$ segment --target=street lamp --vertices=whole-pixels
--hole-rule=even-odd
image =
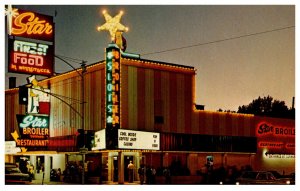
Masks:
[[[83,149],[82,158],[82,162],[83,167],[82,172],[82,184],[84,184],[84,179],[85,173],[84,175],[85,167],[85,150],[86,152],[85,145],[85,127],[84,129],[85,124],[84,119],[85,121],[85,109],[84,105],[85,101],[85,93],[84,88],[85,90],[84,81],[84,75],[86,72],[86,61],[83,61],[80,63],[81,67],[81,73],[69,63],[65,60],[59,56],[55,55],[55,57],[59,59],[68,65],[74,70],[76,71],[81,78],[81,124],[83,135],[83,146],[82,151]]]

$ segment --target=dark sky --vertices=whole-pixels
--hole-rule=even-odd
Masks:
[[[110,41],[109,33],[105,31],[99,33],[95,28],[105,23],[104,18],[101,13],[105,8],[111,16],[115,16],[120,10],[125,11],[120,23],[130,28],[128,32],[123,34],[127,41],[127,52],[140,54],[141,58],[191,66],[197,68],[196,83],[196,103],[205,105],[205,109],[214,111],[220,108],[227,110],[237,110],[239,105],[246,105],[256,98],[270,95],[275,99],[285,101],[287,106],[291,107],[292,98],[295,94],[295,27],[295,6],[283,5],[251,6],[225,5],[182,5],[178,6],[164,5],[147,5],[141,6],[127,5],[113,6],[91,5],[45,5],[41,6],[12,6],[17,8],[54,16],[56,10],[55,25],[55,54],[85,60],[90,64],[104,60],[104,49]],[[72,69],[56,58],[55,63],[55,71],[59,73]],[[17,85],[25,84],[24,75],[19,75],[7,72],[7,64],[5,75],[5,87],[9,76],[18,76]],[[167,52],[148,54],[172,49],[177,49]],[[75,68],[80,66],[76,63],[72,63]]]

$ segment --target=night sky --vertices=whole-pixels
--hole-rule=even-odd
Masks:
[[[106,22],[101,13],[105,8],[111,16],[115,16],[121,10],[125,11],[120,23],[130,28],[128,32],[123,34],[127,41],[127,52],[140,54],[141,58],[196,67],[196,103],[205,105],[205,109],[215,111],[219,109],[237,111],[238,106],[249,104],[253,99],[270,95],[275,99],[284,101],[289,108],[292,104],[292,99],[295,95],[295,6],[283,5],[251,6],[225,5],[180,5],[176,6],[166,5],[149,5],[139,6],[127,5],[113,6],[91,5],[69,5],[17,6],[12,7],[54,16],[55,28],[55,54],[85,60],[90,64],[104,60],[104,50],[110,41],[110,37],[107,31],[98,32],[96,28]],[[20,75],[12,73],[7,73],[7,63],[5,69],[5,87],[9,87],[7,81],[9,76],[17,76],[17,85],[25,84],[27,75]],[[55,72],[62,73],[72,69],[59,60],[55,58]],[[79,67],[78,63],[70,63],[75,67]]]

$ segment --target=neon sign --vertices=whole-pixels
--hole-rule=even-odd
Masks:
[[[275,148],[279,149],[284,147],[284,143],[280,142],[272,142],[268,141],[270,142],[260,141],[258,144],[258,146],[262,148],[265,147],[271,148]]]
[[[16,52],[20,52],[32,54],[37,55],[47,55],[47,50],[49,47],[49,45],[44,44],[40,44],[31,42],[27,42],[18,40],[15,40],[14,43],[14,51]]]
[[[293,154],[286,154],[274,153],[270,153],[266,152],[265,155],[266,158],[280,158],[285,159],[283,158],[287,159],[291,159],[295,158],[295,155]]]
[[[53,45],[49,45],[44,43],[39,43],[23,41],[24,40],[9,39],[9,69],[8,67],[9,72],[32,74],[51,76],[53,72],[53,60],[54,50]]]
[[[12,28],[12,34],[15,35],[19,35],[25,33],[29,34],[27,35],[33,34],[37,34],[39,35],[44,34],[48,34],[46,35],[52,34],[53,30],[51,29],[53,28],[52,25],[44,20],[39,20],[39,16],[38,18],[34,13],[30,12],[27,12],[20,15],[14,19],[14,23],[15,27]]]
[[[106,110],[106,123],[118,128],[119,128],[120,122],[120,51],[117,49],[107,48],[106,57]]]
[[[27,147],[43,147],[47,146],[48,142],[48,140],[39,140],[23,139],[19,139],[16,141],[16,145],[18,146]]]
[[[284,136],[286,137],[295,136],[295,128],[289,127],[279,127],[273,126],[270,124],[264,123],[262,123],[258,125],[256,133],[257,136],[264,136],[268,135],[277,136]]]
[[[47,146],[48,140],[47,140],[50,135],[49,128],[49,116],[44,116],[24,115],[17,115],[17,119],[19,126],[20,138],[16,136],[16,142],[17,146]]]
[[[19,36],[27,38],[31,38],[36,39],[48,41],[54,41],[54,28],[53,17],[32,12],[16,9],[13,10],[17,13],[7,22],[12,22],[12,23],[8,25],[12,27],[9,30],[11,34],[9,35]]]
[[[25,117],[24,118],[20,124],[20,127],[23,128],[30,127],[28,126],[35,127],[48,127],[48,122],[45,118],[41,118],[36,116],[29,115]]]

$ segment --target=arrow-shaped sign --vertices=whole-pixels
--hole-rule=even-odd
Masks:
[[[17,141],[19,137],[19,136],[16,130],[12,133],[11,134],[14,139],[16,143]],[[21,152],[25,152],[28,150],[24,147],[21,147]]]

